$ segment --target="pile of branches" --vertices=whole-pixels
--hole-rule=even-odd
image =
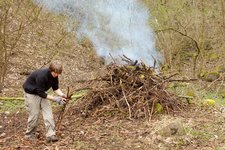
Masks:
[[[184,109],[186,105],[179,97],[174,94],[169,93],[166,89],[167,80],[162,78],[157,74],[153,68],[145,66],[144,64],[140,64],[137,66],[128,66],[130,65],[119,66],[115,64],[107,65],[107,73],[98,80],[100,84],[88,92],[80,101],[85,105],[82,111],[85,116],[104,116],[108,115],[112,116],[116,115],[119,116],[123,116],[131,118],[137,118],[144,117],[150,120],[152,116],[157,113],[171,113],[179,111]]]

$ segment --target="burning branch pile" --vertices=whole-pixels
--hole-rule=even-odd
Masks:
[[[187,105],[182,101],[175,95],[170,93],[166,89],[166,81],[161,77],[157,75],[153,68],[150,68],[142,64],[138,66],[118,66],[113,64],[108,66],[107,67],[107,74],[100,77],[101,86],[100,84],[92,90],[87,93],[87,95],[82,98],[81,101],[84,105],[84,114],[88,116],[102,116],[111,115],[109,116],[118,115],[123,116],[131,118],[135,118],[146,117],[147,119],[151,119],[152,115],[158,112],[170,113],[181,110]]]

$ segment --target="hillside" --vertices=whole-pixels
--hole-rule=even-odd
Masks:
[[[72,5],[59,5],[69,10],[74,7],[78,8],[79,15],[73,16],[76,11],[72,11],[68,13],[60,12],[55,13],[55,8],[37,6],[30,0],[20,0],[16,1],[0,1],[0,119],[0,149],[125,149],[181,149],[190,150],[195,149],[200,150],[225,149],[225,113],[219,109],[225,105],[224,74],[224,50],[225,46],[223,41],[225,28],[225,19],[224,15],[225,9],[225,1],[195,1],[183,0],[165,1],[144,0],[138,1],[141,5],[134,12],[145,6],[142,14],[150,13],[147,24],[151,30],[146,30],[146,24],[138,16],[139,25],[135,20],[122,18],[129,15],[132,9],[121,9],[125,15],[120,18],[124,24],[120,25],[115,16],[120,12],[110,9],[121,4],[130,8],[135,8],[130,1],[112,1],[112,7],[108,7],[105,2],[98,1],[98,8],[92,0],[93,9],[88,5],[82,6],[81,3]],[[73,90],[88,86],[84,83],[94,81],[93,90],[85,99],[80,98],[80,94],[86,94],[87,91],[74,92],[74,96],[67,107],[65,116],[63,119],[61,132],[58,134],[60,141],[56,143],[46,143],[44,126],[42,117],[35,141],[27,141],[24,137],[27,118],[24,107],[22,84],[31,72],[42,67],[48,67],[49,62],[56,59],[61,61],[64,67],[60,80],[60,86],[65,93],[70,86]],[[102,51],[98,51],[98,40],[104,43],[103,49],[110,53],[107,46],[116,50],[124,45],[127,37],[133,38],[128,45],[134,46],[136,38],[142,43],[140,47],[150,48],[142,45],[155,44],[155,50],[161,54],[163,60],[158,72],[149,77],[148,73],[135,76],[125,73],[119,74],[116,87],[113,92],[107,89],[113,88],[101,86],[106,82],[99,82],[99,75],[112,73],[106,69],[108,61],[103,55]],[[171,113],[167,111],[151,112],[155,107],[154,98],[164,96],[163,102],[167,103],[168,93],[172,93],[188,106],[180,110],[178,106]],[[138,93],[139,87],[133,91],[131,90],[138,81],[145,83],[152,79],[163,86],[158,89],[161,93],[147,94],[154,85],[150,84],[151,88],[145,89]],[[152,39],[124,34],[126,26],[130,27],[128,31],[140,28],[139,31],[146,32],[153,31]],[[98,24],[100,30],[94,30],[94,34],[86,34],[91,37],[96,34],[99,39],[95,41],[86,37],[80,38],[77,32],[92,31]],[[89,116],[83,115],[83,109],[93,102],[94,109]],[[61,111],[61,107],[52,103],[54,114],[56,122]],[[85,23],[89,24],[88,30],[81,30]],[[111,25],[107,15],[115,19]],[[143,101],[149,98],[153,100],[153,104]],[[107,104],[98,101],[94,103],[97,98],[104,100]],[[105,12],[99,6],[104,6],[109,9]],[[106,81],[114,84],[109,75]],[[152,114],[150,118],[143,117],[146,113]],[[135,117],[130,114],[134,112],[141,117]],[[136,56],[143,52],[138,49]],[[125,90],[121,85],[127,83]],[[80,13],[82,21],[78,23]],[[95,19],[102,20],[96,24]],[[89,8],[87,12],[81,8]],[[138,32],[130,32],[138,36]],[[91,17],[88,21],[82,19]],[[130,21],[130,24],[126,24],[126,20]],[[112,26],[118,30],[111,30]],[[128,99],[132,95],[132,102]],[[118,104],[121,99],[126,100]],[[135,70],[132,65],[129,69]],[[159,76],[160,80],[153,79]],[[143,29],[139,26],[144,24]]]
[[[64,23],[65,19],[61,16],[53,15],[46,11],[34,5],[30,0],[19,2],[5,4],[5,9],[10,8],[15,8],[9,13],[9,17],[8,20],[16,20],[13,22],[9,22],[5,34],[9,34],[13,37],[6,37],[7,42],[11,45],[6,50],[7,54],[6,63],[8,63],[2,71],[6,68],[6,73],[1,72],[1,82],[5,73],[4,83],[1,83],[1,89],[0,96],[10,96],[15,97],[24,95],[23,94],[21,86],[27,76],[33,71],[42,67],[48,67],[51,60],[58,60],[62,61],[64,68],[62,76],[60,78],[62,88],[66,89],[69,86],[76,86],[78,80],[86,80],[95,78],[96,74],[101,66],[102,65],[100,61],[88,40],[84,39],[78,43],[76,39],[73,31],[68,32]],[[20,35],[11,31],[19,28],[21,31]],[[14,38],[19,38],[15,43],[10,43]],[[30,16],[25,16],[24,11],[30,12]],[[18,26],[21,22],[24,28]],[[16,10],[19,4],[19,10]],[[17,46],[12,47],[15,44]]]

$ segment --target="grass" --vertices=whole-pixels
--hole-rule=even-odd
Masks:
[[[24,106],[24,101],[22,100],[5,100],[0,101],[0,113],[13,113],[23,110]]]
[[[171,83],[168,87],[168,91],[175,93],[178,95],[186,97],[193,97],[192,100],[195,104],[200,105],[200,106],[203,105],[205,100],[210,99],[214,100],[216,106],[225,106],[225,90],[223,89],[219,91],[218,90],[208,89],[209,90],[204,89],[197,84],[185,83]]]

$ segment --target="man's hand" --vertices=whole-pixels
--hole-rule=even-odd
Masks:
[[[58,104],[63,105],[66,103],[66,99],[62,97],[55,96],[53,99],[53,101],[57,102]]]
[[[63,93],[61,97],[65,98],[66,100],[67,98],[68,97],[64,94]]]

